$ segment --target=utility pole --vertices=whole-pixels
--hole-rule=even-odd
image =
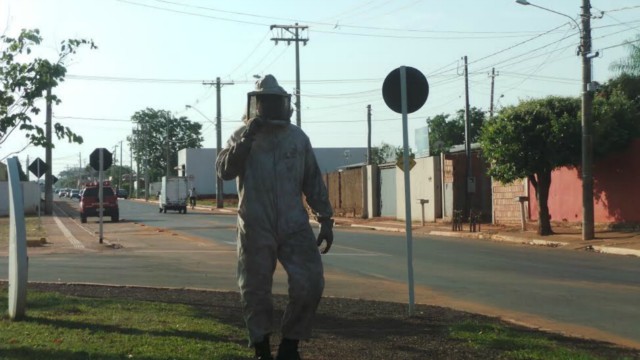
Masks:
[[[464,67],[465,89],[465,110],[464,114],[465,122],[465,148],[466,160],[465,183],[466,194],[465,197],[465,216],[470,215],[471,199],[471,194],[470,181],[470,177],[472,173],[471,168],[471,150],[470,127],[469,93],[468,76],[468,67],[467,56],[464,56]]]
[[[133,194],[133,153],[131,145],[131,140],[130,143],[130,160],[129,179],[129,196],[132,196]]]
[[[211,82],[203,82],[204,85],[216,85],[216,99],[217,103],[216,110],[216,157],[220,154],[221,150],[221,145],[222,141],[221,134],[221,89],[223,85],[234,85],[234,81],[222,83],[220,77],[217,77],[215,83]],[[217,175],[217,168],[215,174],[216,180],[216,208],[224,208],[224,193],[223,188],[224,184],[222,179]]]
[[[122,178],[121,174],[123,163],[122,157],[123,149],[123,142],[121,139],[120,144],[120,162],[118,170],[118,189],[122,188],[122,183],[121,185]]]
[[[82,184],[82,178],[83,174],[82,163],[81,152],[79,152],[79,175],[78,182],[79,188]]]
[[[367,148],[367,165],[371,165],[372,164],[371,153],[371,136],[372,132],[371,127],[371,104],[367,105],[367,121],[368,127]]]
[[[593,129],[592,111],[593,105],[593,93],[590,88],[591,80],[591,60],[594,55],[591,52],[591,30],[590,21],[591,17],[590,8],[590,0],[583,0],[581,17],[582,23],[581,45],[582,67],[582,179],[583,189],[582,193],[583,197],[583,221],[582,234],[583,240],[590,240],[594,239],[594,211],[593,188],[593,176],[592,172],[593,164],[593,143],[592,139]]]
[[[493,118],[494,110],[494,89],[495,77],[499,75],[500,74],[495,72],[495,68],[492,68],[491,74],[489,75],[491,78],[491,84],[490,103],[490,119]]]
[[[141,157],[139,149],[139,145],[140,139],[139,140],[140,133],[139,128],[139,124],[136,124],[135,137],[133,137],[136,150],[136,178],[135,197],[138,198],[140,197],[139,189],[140,187],[140,163]]]
[[[51,87],[48,87],[46,94],[46,141],[47,143],[46,148],[45,161],[47,165],[47,169],[45,173],[45,215],[52,215],[53,204],[52,181],[52,166],[53,168],[52,159],[52,112]]]
[[[295,42],[296,60],[296,87],[295,91],[296,99],[296,125],[301,128],[301,108],[300,85],[300,75],[299,52],[299,43],[302,42],[305,47],[309,39],[300,37],[300,31],[308,30],[308,26],[299,25],[296,22],[295,25],[271,25],[270,30],[279,29],[279,36],[271,38],[277,46],[278,41],[286,41],[289,46],[291,42]],[[287,35],[292,35],[295,37],[284,37]]]
[[[165,176],[169,176],[170,175],[169,154],[170,145],[169,140],[169,120],[170,114],[166,114],[166,118],[165,125],[166,129],[165,134],[165,142],[166,144],[165,149],[166,165]]]

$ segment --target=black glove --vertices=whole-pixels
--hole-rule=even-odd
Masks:
[[[326,254],[330,249],[332,245],[333,241],[333,232],[332,227],[333,229],[334,220],[329,218],[318,219],[320,225],[320,229],[319,233],[317,237],[317,245],[319,248],[324,240],[326,243],[325,249],[321,250],[321,254]]]
[[[255,136],[263,126],[265,122],[262,118],[258,117],[255,117],[247,122],[246,128],[242,135],[243,139],[253,140]]]

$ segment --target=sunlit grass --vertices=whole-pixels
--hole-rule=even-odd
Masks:
[[[228,360],[249,358],[251,354],[246,345],[244,330],[218,322],[212,310],[183,305],[138,301],[82,298],[62,295],[56,293],[28,292],[26,320],[13,322],[4,317],[0,323],[0,358],[5,359],[196,359],[215,359]],[[5,292],[0,298],[0,308],[7,308],[7,298]]]
[[[502,354],[501,359],[554,360],[591,360],[600,358],[586,352],[569,348],[556,342],[548,337],[548,334],[542,335],[531,331],[517,330],[501,325],[470,321],[455,325],[450,328],[450,336],[455,339],[464,341],[470,346],[484,350],[497,350]]]

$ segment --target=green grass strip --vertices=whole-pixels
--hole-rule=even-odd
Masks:
[[[10,321],[5,315],[0,322],[0,359],[141,359],[145,360],[174,359],[208,359],[233,360],[250,358],[251,353],[246,346],[245,330],[216,321],[214,310],[184,305],[139,301],[84,298],[60,295],[56,293],[29,291],[27,302],[26,319],[22,321]],[[0,297],[0,308],[8,309],[7,295],[5,291]]]

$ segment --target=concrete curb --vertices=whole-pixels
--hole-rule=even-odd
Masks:
[[[480,232],[473,233],[435,230],[432,231],[422,232],[431,235],[448,237],[467,238],[489,240],[493,241],[514,243],[535,246],[558,247],[564,247],[572,244],[568,242],[544,240],[542,239],[528,239],[515,236],[496,234],[488,234]],[[635,256],[640,257],[640,250],[629,249],[612,246],[590,246],[585,249],[597,252],[602,253],[618,255]],[[405,233],[405,228],[386,227],[358,224],[350,224],[351,227],[381,231]]]
[[[350,227],[357,228],[361,228],[380,231],[395,232],[400,232],[404,233],[406,231],[402,228],[388,227],[372,226],[368,225],[356,224],[351,224]]]
[[[590,249],[596,252],[604,253],[609,254],[620,255],[633,256],[640,257],[640,250],[638,250],[622,248],[606,246],[592,246]]]

